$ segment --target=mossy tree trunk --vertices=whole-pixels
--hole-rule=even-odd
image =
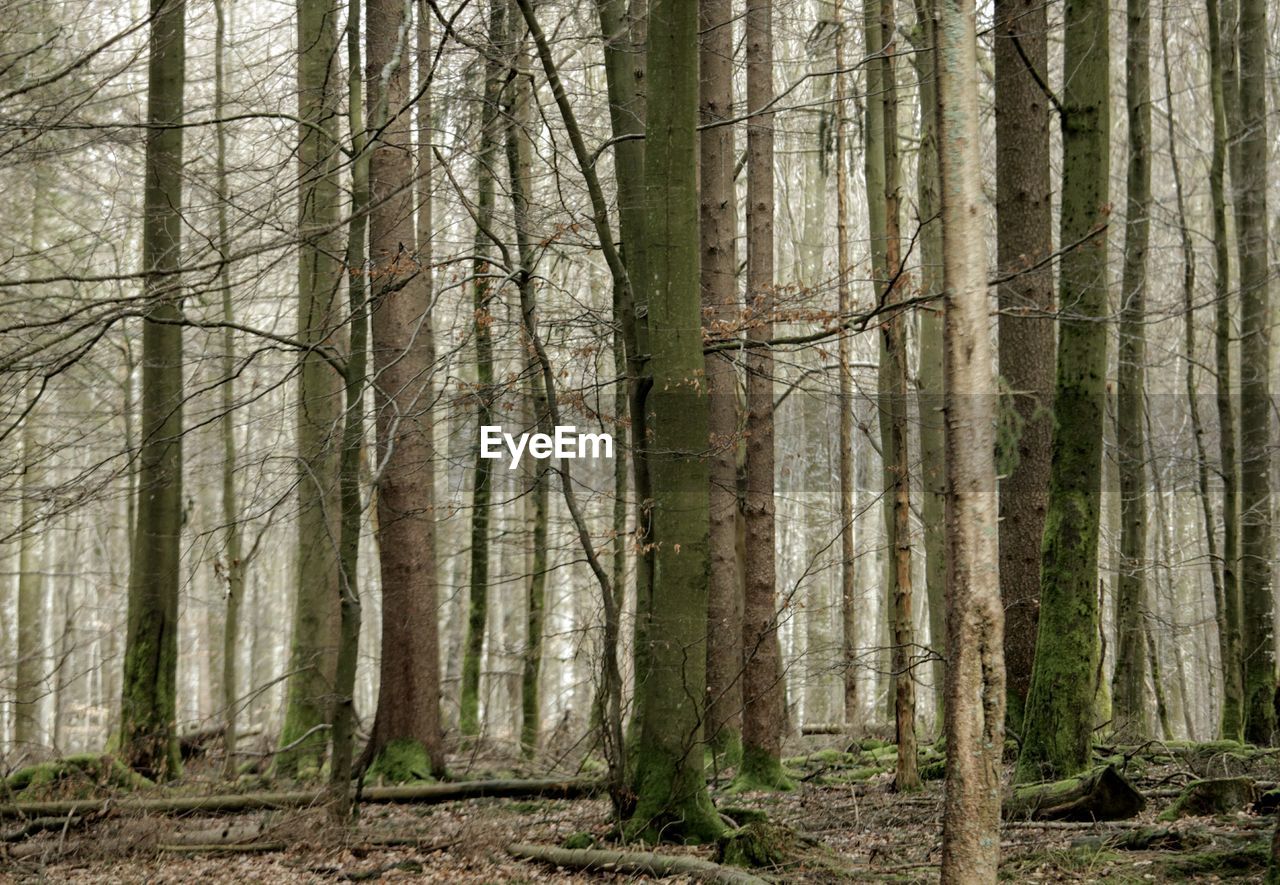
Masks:
[[[648,401],[654,456],[652,463],[654,564],[647,657],[649,672],[640,688],[642,714],[635,769],[636,804],[626,830],[631,836],[710,841],[724,829],[709,799],[704,780],[702,720],[704,707],[709,560],[708,467],[704,459],[708,438],[699,290],[697,164],[698,74],[697,5],[679,0],[655,0],[649,14],[649,48],[654,93],[665,97],[649,111],[645,154],[646,238],[651,356],[654,385]]]
[[[1041,602],[1035,660],[1024,714],[1023,743],[1016,774],[1020,781],[1072,775],[1086,767],[1091,760],[1094,700],[1098,658],[1098,551],[1107,337],[1098,321],[1107,311],[1105,226],[1108,207],[1109,134],[1109,52],[1108,5],[1102,0],[1069,0],[1065,9],[1064,69],[1072,72],[1062,92],[1063,169],[1060,241],[1070,247],[1061,260],[1059,302],[1062,309],[1058,347],[1050,492],[1042,551]]]
[[[337,298],[344,272],[340,265],[339,222],[341,198],[338,179],[340,79],[337,75],[337,10],[333,0],[297,0],[298,58],[299,271],[298,340],[314,347],[301,357],[297,414],[298,477],[298,551],[286,714],[280,742],[291,749],[276,756],[276,771],[285,776],[309,777],[319,773],[328,740],[320,726],[330,723],[339,638],[340,447],[335,432],[342,419],[341,379],[325,355],[333,353],[340,310]]]
[[[1244,628],[1242,656],[1244,664],[1244,733],[1247,740],[1262,745],[1272,744],[1276,729],[1275,691],[1274,608],[1271,574],[1271,419],[1270,276],[1268,257],[1269,229],[1266,194],[1268,182],[1267,71],[1267,0],[1240,0],[1239,35],[1240,176],[1233,176],[1241,291],[1240,423],[1241,511],[1240,577]]]
[[[1213,145],[1210,169],[1210,189],[1212,205],[1214,268],[1216,404],[1219,428],[1219,470],[1223,485],[1223,541],[1218,571],[1220,590],[1215,599],[1221,669],[1223,674],[1220,738],[1237,740],[1243,737],[1243,676],[1240,651],[1242,630],[1238,573],[1238,514],[1239,476],[1236,458],[1236,427],[1231,362],[1232,312],[1229,236],[1227,226],[1226,169],[1228,155],[1223,54],[1228,46],[1221,33],[1221,10],[1218,0],[1206,0],[1213,132]]]
[[[1120,558],[1115,601],[1116,662],[1112,692],[1112,730],[1125,741],[1140,742],[1150,731],[1146,709],[1145,624],[1147,554],[1146,458],[1144,428],[1145,326],[1146,281],[1151,202],[1150,20],[1148,0],[1127,0],[1126,101],[1128,116],[1128,169],[1123,271],[1120,310],[1117,421],[1116,429],[1121,519]]]
[[[736,766],[741,754],[742,686],[742,610],[740,566],[736,543],[739,500],[737,489],[737,458],[739,443],[737,372],[732,352],[720,351],[707,356],[708,419],[711,448],[709,496],[711,565],[708,614],[706,739],[720,765]],[[736,249],[737,219],[734,180],[734,127],[720,124],[699,134],[701,281],[705,333],[709,339],[722,339],[734,328],[738,312]],[[717,124],[733,115],[733,12],[730,0],[701,0],[700,5],[700,119],[703,126]]]
[[[1020,432],[1000,470],[1000,579],[1006,618],[1004,644],[1010,725],[1019,730],[1035,654],[1040,595],[1041,544],[1048,501],[1052,423],[1053,370],[1056,344],[1052,266],[1030,269],[1053,251],[1050,158],[1050,102],[1035,78],[1048,82],[1048,30],[1046,6],[1036,0],[995,0],[996,35],[994,41],[995,89],[997,270],[1006,280],[999,285],[998,356],[1001,376],[1017,416]]]
[[[771,789],[788,786],[781,765],[781,748],[786,716],[775,595],[775,532],[773,390],[773,357],[766,343],[773,336],[774,293],[774,116],[768,111],[755,114],[747,123],[747,281],[748,341],[756,343],[747,350],[747,415],[745,515],[745,591],[743,625],[744,674],[743,757],[735,782],[746,789]],[[750,0],[746,14],[747,108],[764,109],[773,99],[772,0]]]
[[[176,730],[178,599],[181,579],[180,546],[183,511],[182,485],[183,377],[180,284],[182,209],[183,122],[185,73],[185,3],[181,0],[152,0],[150,23],[142,267],[147,305],[143,325],[143,365],[137,517],[130,572],[121,715],[121,756],[126,765],[154,780],[176,777],[181,767]]]
[[[947,752],[942,869],[942,882],[994,882],[997,876],[1001,807],[1001,759],[1004,745],[1005,687],[1002,634],[1004,619],[998,570],[999,550],[995,452],[995,421],[998,398],[991,356],[980,153],[976,24],[973,0],[936,0],[937,134],[943,241],[946,358],[947,592],[948,659],[945,707]],[[925,2],[926,20],[933,18],[934,3]]]
[[[409,41],[414,29],[405,5],[395,0],[369,0],[367,30],[367,76],[370,132],[378,133],[370,151],[369,272],[373,305],[372,324],[377,446],[381,475],[377,492],[377,531],[383,605],[379,700],[366,756],[378,771],[381,753],[390,749],[413,758],[413,770],[442,775],[445,761],[441,733],[435,513],[433,418],[435,355],[431,310],[433,293],[429,242],[432,232],[429,78],[432,60],[428,9],[419,8],[417,58],[419,77],[417,164],[411,142],[411,69],[415,56]],[[417,230],[415,234],[414,178],[418,178]],[[389,766],[386,774],[402,777],[405,767]]]

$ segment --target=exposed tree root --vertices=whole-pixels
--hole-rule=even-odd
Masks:
[[[589,849],[567,849],[548,846],[513,844],[506,849],[514,857],[542,862],[560,867],[600,872],[657,876],[686,875],[703,882],[722,883],[726,885],[767,885],[765,880],[744,871],[731,869],[699,858],[643,852],[617,851]]]
[[[300,808],[324,803],[328,795],[327,790],[311,790],[155,798],[125,797],[118,800],[98,799],[43,801],[19,801],[0,805],[0,818],[78,815],[110,808],[124,813],[165,814],[190,812],[211,813],[229,813],[271,809]],[[589,780],[484,780],[366,788],[361,794],[362,801],[373,803],[392,802],[427,804],[486,797],[525,798],[583,798],[597,794],[602,788],[601,782]]]

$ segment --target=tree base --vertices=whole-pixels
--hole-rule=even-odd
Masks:
[[[1243,810],[1256,802],[1258,795],[1256,784],[1250,777],[1234,777],[1194,781],[1187,786],[1169,809],[1160,815],[1161,820],[1171,821],[1183,817],[1228,814]]]
[[[753,748],[744,748],[742,762],[733,781],[727,789],[728,793],[789,791],[795,788],[795,783],[786,773],[779,758]]]
[[[398,784],[433,781],[431,761],[424,745],[419,741],[409,738],[401,738],[390,741],[379,750],[366,772],[366,781],[375,783]]]

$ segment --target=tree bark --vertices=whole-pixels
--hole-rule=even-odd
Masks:
[[[1117,425],[1116,429],[1121,519],[1120,559],[1116,585],[1116,658],[1112,694],[1112,729],[1121,739],[1135,743],[1145,738],[1150,730],[1146,715],[1144,627],[1146,599],[1146,559],[1147,525],[1144,411],[1146,267],[1150,225],[1151,192],[1150,147],[1151,135],[1149,51],[1150,27],[1148,0],[1127,0],[1126,101],[1128,116],[1128,160],[1124,260],[1120,312]]]
[[[642,715],[635,767],[636,805],[625,829],[630,837],[711,840],[723,830],[704,785],[702,719],[704,706],[709,558],[708,467],[704,459],[708,438],[699,297],[697,158],[698,74],[696,5],[682,0],[655,0],[649,12],[649,49],[654,93],[665,98],[649,109],[645,155],[646,234],[651,362],[654,384],[647,401],[653,452],[663,453],[652,461],[654,567],[647,656],[649,671],[639,690]]]
[[[974,0],[938,0],[936,12],[937,107],[944,271],[943,290],[947,293],[945,338],[947,522],[947,593],[948,659],[945,708],[947,753],[942,872],[942,882],[994,882],[999,861],[1000,783],[1005,717],[1005,674],[1002,650],[1003,610],[1000,591],[994,419],[998,398],[991,360],[981,174]]]
[[[1071,775],[1087,767],[1091,759],[1094,701],[1098,664],[1098,545],[1101,487],[1106,341],[1097,322],[1107,311],[1105,227],[1108,207],[1109,131],[1109,31],[1104,0],[1073,0],[1066,6],[1064,68],[1072,72],[1062,93],[1063,166],[1060,242],[1079,245],[1064,254],[1060,266],[1060,322],[1050,494],[1042,552],[1042,592],[1035,660],[1024,717],[1023,744],[1016,775],[1019,781]]]
[[[747,391],[745,526],[745,592],[743,626],[744,680],[743,757],[735,782],[744,789],[775,789],[789,786],[781,767],[781,746],[786,716],[780,646],[778,641],[775,578],[773,359],[769,347],[753,347],[746,357]],[[773,337],[774,292],[774,116],[765,110],[748,120],[747,141],[747,339],[766,342]],[[749,0],[746,11],[747,105],[753,112],[763,110],[773,99],[773,41],[771,0]]]
[[[1000,465],[1000,579],[1006,618],[1004,645],[1010,726],[1019,730],[1034,659],[1040,598],[1041,543],[1048,500],[1052,422],[1053,371],[1056,343],[1052,265],[1029,269],[1053,252],[1050,164],[1050,115],[1047,97],[1035,80],[1048,78],[1048,29],[1046,7],[1035,0],[996,0],[995,71],[997,271],[1002,277],[1017,274],[997,288],[1000,313],[998,332],[999,370],[1021,427],[1015,445],[1008,445],[1010,464]]]
[[[731,351],[707,355],[708,418],[710,439],[710,546],[711,564],[708,613],[706,738],[719,765],[733,767],[741,760],[742,696],[742,611],[740,567],[736,544],[739,503],[737,488],[737,457],[740,444],[737,371]],[[721,125],[700,132],[700,193],[701,280],[704,338],[718,341],[735,332],[739,309],[737,293],[735,159],[733,126]],[[716,124],[732,116],[733,46],[732,5],[728,0],[700,0],[700,119],[703,126]]]
[[[176,728],[178,597],[181,579],[180,542],[184,519],[182,489],[183,377],[180,284],[176,274],[181,261],[183,128],[185,69],[185,3],[181,0],[152,0],[150,25],[142,266],[147,310],[144,318],[141,441],[139,460],[137,519],[131,560],[121,714],[121,758],[128,766],[154,780],[176,777],[181,767]]]

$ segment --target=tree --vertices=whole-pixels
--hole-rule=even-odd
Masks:
[[[121,710],[120,757],[133,769],[156,780],[175,777],[181,768],[176,729],[178,599],[180,579],[180,534],[184,516],[182,492],[183,368],[180,289],[184,89],[185,81],[185,0],[152,0],[149,46],[142,270],[146,312],[143,325],[143,365],[137,517],[131,562]]]
[[[1239,22],[1239,175],[1233,174],[1241,298],[1240,413],[1241,524],[1240,575],[1244,630],[1242,655],[1244,664],[1244,734],[1247,741],[1270,746],[1276,730],[1275,692],[1274,603],[1271,581],[1271,416],[1270,379],[1271,365],[1267,203],[1266,198],[1268,159],[1266,91],[1267,85],[1267,25],[1265,0],[1241,0]]]
[[[38,489],[42,478],[41,457],[42,434],[34,402],[29,407],[22,431],[22,465],[20,526],[23,531],[19,546],[18,563],[16,662],[13,692],[14,708],[13,742],[23,751],[30,750],[41,742],[40,703],[45,675],[44,670],[44,541],[33,528],[38,516]],[[43,196],[37,186],[32,215],[38,219]],[[33,247],[39,248],[39,223],[33,223]]]
[[[737,555],[739,422],[736,367],[731,353],[718,352],[707,355],[708,418],[711,447],[709,498],[711,562],[708,617],[706,739],[720,765],[735,766],[741,758],[742,696],[742,601],[740,566]],[[732,115],[733,46],[732,11],[729,0],[700,0],[700,120],[704,130],[699,134],[701,271],[704,334],[713,341],[734,327],[737,309],[736,216],[734,129],[722,122]]]
[[[1119,572],[1116,579],[1116,664],[1112,693],[1114,733],[1132,741],[1145,739],[1149,731],[1145,700],[1145,590],[1147,522],[1144,396],[1146,269],[1150,224],[1151,194],[1150,142],[1151,134],[1149,53],[1150,29],[1148,0],[1127,0],[1126,99],[1128,114],[1128,167],[1123,279],[1121,295],[1117,425],[1117,455],[1120,481],[1121,537]]]
[[[642,716],[636,755],[636,803],[626,830],[632,836],[703,841],[716,837],[724,828],[710,801],[704,782],[702,720],[705,680],[708,572],[708,466],[703,458],[708,438],[698,279],[697,124],[698,109],[697,6],[682,0],[654,0],[649,13],[649,53],[653,92],[665,98],[649,109],[645,149],[646,254],[653,389],[647,400],[654,458],[652,462],[654,566],[647,657],[649,672],[640,687]]]
[[[332,363],[335,333],[340,311],[337,298],[343,274],[339,236],[340,195],[338,173],[339,78],[336,73],[337,43],[337,12],[333,0],[297,0],[298,56],[298,340],[306,346],[299,370],[296,438],[298,453],[297,502],[298,506],[296,585],[285,720],[280,745],[290,749],[276,756],[276,771],[285,776],[309,777],[318,773],[328,741],[322,729],[330,723],[339,640],[339,602],[341,594],[338,554],[340,528],[339,449],[334,436],[342,421],[341,376]]]
[[[945,883],[996,881],[999,858],[1001,801],[1000,772],[1004,741],[1005,682],[1001,635],[1004,619],[1000,590],[994,430],[997,400],[989,343],[987,276],[983,232],[974,0],[937,0],[937,45],[938,123],[946,310],[947,528],[948,551],[947,590],[948,659],[945,702],[947,761],[941,880]]]
[[[748,342],[756,344],[747,351],[747,392],[745,526],[745,591],[743,625],[744,674],[743,757],[734,784],[741,789],[776,789],[790,787],[781,767],[781,748],[785,719],[780,647],[778,643],[775,589],[773,374],[773,357],[766,343],[773,337],[774,291],[774,169],[773,114],[767,109],[773,98],[773,70],[772,0],[749,0],[746,15],[747,105],[754,112],[747,130],[747,309],[751,318],[747,333]]]
[[[1220,734],[1225,739],[1243,738],[1244,693],[1241,651],[1242,623],[1239,575],[1239,473],[1236,455],[1237,432],[1233,396],[1233,375],[1230,349],[1232,336],[1232,302],[1230,280],[1230,254],[1227,224],[1226,173],[1228,146],[1226,112],[1225,53],[1234,58],[1233,44],[1221,34],[1222,12],[1218,0],[1206,0],[1213,135],[1210,183],[1212,206],[1214,267],[1216,403],[1219,427],[1219,453],[1222,482],[1223,537],[1221,561],[1222,595],[1216,606],[1223,688]],[[1234,99],[1234,83],[1230,91]]]
[[[1006,618],[1004,645],[1010,724],[1019,730],[1034,659],[1040,596],[1041,546],[1049,489],[1053,380],[1056,339],[1052,266],[1042,262],[1052,253],[1049,96],[1041,84],[1048,82],[1048,28],[1045,5],[1034,0],[996,0],[994,52],[995,72],[997,269],[1003,281],[999,286],[998,360],[1001,377],[1017,418],[1017,445],[1004,444],[1006,451],[1000,470],[1000,578]]]
[[[1110,116],[1108,107],[1109,57],[1108,5],[1100,0],[1070,0],[1065,9],[1064,68],[1069,71],[1060,104],[1063,150],[1060,242],[1066,251],[1060,263],[1059,304],[1061,313],[1057,362],[1050,490],[1042,547],[1041,600],[1035,659],[1024,713],[1023,742],[1016,773],[1020,781],[1071,775],[1091,763],[1094,699],[1098,657],[1098,550],[1106,357],[1106,340],[1097,321],[1107,311],[1106,256]]]
[[[377,489],[379,558],[383,607],[379,699],[366,756],[375,771],[393,779],[444,773],[440,707],[433,446],[434,350],[431,310],[432,286],[429,241],[431,234],[429,105],[418,104],[418,161],[415,165],[411,141],[411,31],[410,9],[395,0],[370,0],[368,6],[366,71],[370,131],[376,133],[370,155],[370,210],[369,221],[373,357],[378,461],[381,471]],[[427,9],[419,8],[418,87],[426,97],[432,73]],[[415,235],[415,176],[421,190]]]

